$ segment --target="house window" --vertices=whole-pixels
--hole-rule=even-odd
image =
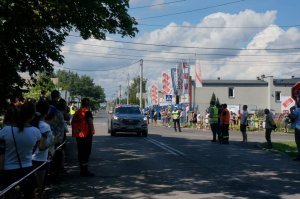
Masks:
[[[234,94],[234,88],[233,87],[229,87],[228,90],[228,97],[230,98],[234,98],[235,97]]]
[[[275,91],[275,102],[281,102],[281,92],[279,91]]]

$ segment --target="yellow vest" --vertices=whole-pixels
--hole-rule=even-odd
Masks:
[[[175,119],[179,119],[180,115],[179,116],[179,111],[177,110],[175,111],[174,109],[172,112],[172,118]]]

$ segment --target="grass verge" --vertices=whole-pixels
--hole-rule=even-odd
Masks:
[[[273,150],[276,150],[287,154],[291,157],[296,157],[297,155],[297,147],[295,142],[293,141],[287,141],[283,142],[272,142],[273,146]],[[267,143],[263,143],[260,145],[264,148],[267,148]]]

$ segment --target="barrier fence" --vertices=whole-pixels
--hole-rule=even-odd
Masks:
[[[50,162],[51,162],[51,160],[47,160],[49,161],[46,161],[42,164],[37,167],[27,174],[20,179],[16,181],[7,187],[2,190],[0,190],[0,197],[4,196],[4,194],[11,190],[11,189],[15,187],[24,180],[28,177],[33,174],[46,164]],[[65,143],[65,141],[55,149],[55,152],[62,147]]]

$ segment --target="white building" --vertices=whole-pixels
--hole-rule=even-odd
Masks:
[[[291,97],[291,89],[296,83],[300,81],[300,78],[291,77],[290,79],[275,79],[271,76],[263,77],[261,78],[257,78],[257,80],[220,80],[222,79],[214,80],[203,80],[203,87],[193,88],[193,99],[194,99],[192,104],[195,110],[199,110],[202,115],[203,115],[208,107],[213,93],[215,94],[221,104],[226,103],[230,108],[234,109],[241,110],[244,104],[248,105],[248,110],[252,111],[262,109],[268,108],[276,113],[281,113],[282,100],[286,99]]]

